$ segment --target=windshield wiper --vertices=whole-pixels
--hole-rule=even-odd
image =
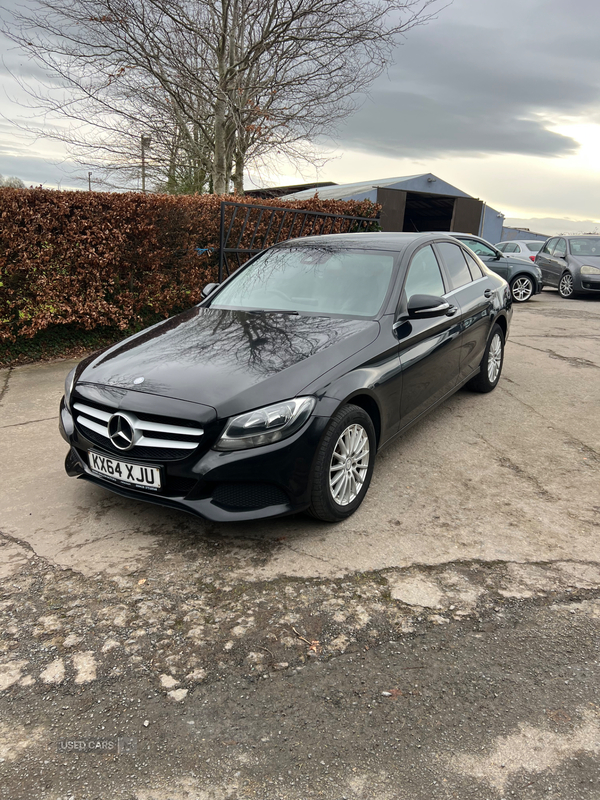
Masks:
[[[296,310],[282,309],[247,309],[248,313],[256,314],[275,313],[297,315],[300,313]]]

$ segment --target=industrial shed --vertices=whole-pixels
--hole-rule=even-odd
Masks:
[[[382,205],[381,226],[384,231],[457,231],[479,235],[492,242],[500,241],[504,216],[488,206],[481,200],[473,197],[432,174],[416,175],[338,185],[310,184],[298,192],[299,187],[277,187],[272,189],[252,190],[245,194],[265,197],[266,192],[276,192],[267,196],[284,198],[288,200],[309,200],[317,192],[320,199],[360,200],[367,199]]]

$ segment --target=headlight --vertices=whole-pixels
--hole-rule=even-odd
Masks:
[[[600,268],[595,267],[586,265],[581,267],[581,274],[586,275],[600,275]]]
[[[73,388],[75,380],[76,367],[74,367],[68,374],[65,380],[65,404],[70,411],[70,405],[71,395]]]
[[[315,405],[315,399],[311,397],[300,397],[272,405],[231,418],[227,424],[224,432],[213,448],[220,450],[236,450],[269,444],[288,437],[298,430],[308,418]]]

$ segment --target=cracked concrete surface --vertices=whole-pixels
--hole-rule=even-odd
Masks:
[[[111,791],[127,797],[246,798],[346,797],[374,800],[460,797],[493,800],[536,781],[542,796],[562,800],[595,798],[595,772],[586,771],[586,788],[572,789],[570,772],[576,759],[597,759],[597,683],[581,680],[563,709],[557,697],[571,689],[572,676],[534,678],[522,698],[519,687],[543,650],[555,676],[581,645],[577,670],[597,665],[600,579],[600,434],[599,379],[600,301],[564,302],[552,291],[515,310],[502,381],[490,396],[461,391],[379,456],[370,493],[357,515],[335,527],[300,516],[266,522],[220,525],[123,498],[64,475],[65,446],[57,431],[57,413],[65,376],[75,361],[0,370],[0,706],[14,724],[0,726],[0,797],[19,798],[17,775],[29,777],[22,796],[46,798],[95,797],[84,764],[75,768],[43,750],[68,720],[73,735],[112,730],[151,738],[151,784],[130,782],[129,766]],[[480,669],[514,692],[498,727],[473,711],[488,697],[493,718],[500,713],[486,681],[473,672],[474,695],[458,703],[465,683],[450,661],[430,670],[428,689],[420,678],[432,651],[453,656],[468,639],[463,675],[479,660],[479,646],[490,647],[490,663]],[[427,762],[419,762],[417,738],[432,695],[443,684],[436,706],[449,732],[473,724],[473,735],[457,748],[431,723]],[[310,710],[322,702],[340,711],[324,746],[315,741]],[[185,773],[170,768],[176,756],[163,754],[169,730],[182,752],[203,752],[202,765],[189,756]],[[297,755],[275,756],[275,745],[296,713],[303,722],[295,733]],[[382,766],[376,750],[385,745],[389,754],[422,766],[390,784],[400,764]],[[349,750],[328,761],[351,718],[360,731],[349,766]],[[245,717],[232,699],[249,704],[248,725],[262,729],[257,744],[245,743]],[[385,739],[397,702],[405,710],[395,738]],[[522,673],[512,678],[506,662],[523,651]],[[509,655],[499,659],[493,647],[502,634]],[[554,694],[534,702],[546,680]],[[42,792],[34,776],[52,769]],[[395,678],[394,665],[404,652],[407,662]],[[518,646],[524,629],[531,630],[531,644]],[[369,715],[381,717],[376,734],[370,728]],[[566,650],[565,642],[574,626],[580,631]],[[10,783],[3,783],[2,768],[11,764]],[[323,711],[323,731],[335,717]],[[554,774],[565,782],[553,795]],[[129,713],[135,698],[142,717]],[[301,776],[315,772],[315,786]],[[80,783],[67,779],[74,768]]]
[[[218,535],[237,555],[231,568],[241,578],[268,579],[282,575],[305,577],[335,577],[354,571],[473,559],[517,561],[548,561],[567,557],[599,560],[600,546],[595,534],[599,511],[600,426],[597,370],[581,368],[580,359],[600,367],[600,349],[592,335],[600,335],[600,304],[593,301],[575,301],[565,312],[556,294],[548,292],[515,312],[502,380],[496,392],[483,396],[462,391],[379,455],[370,493],[359,512],[341,525],[328,526],[298,516],[275,521],[225,525],[207,524],[181,513],[124,500],[100,488],[67,478],[62,466],[65,447],[56,432],[56,411],[62,391],[62,380],[74,361],[15,368],[0,405],[0,440],[4,451],[1,530],[57,565],[86,573],[126,574],[143,567],[170,537]],[[246,544],[256,538],[272,551],[260,566],[248,561]],[[529,346],[531,332],[549,342],[549,348]],[[587,316],[583,337],[581,315]]]
[[[503,793],[511,780],[520,773],[539,773],[549,770],[553,770],[580,753],[597,755],[600,751],[600,713],[581,708],[582,723],[572,731],[562,734],[526,725],[520,726],[518,733],[498,738],[491,751],[481,755],[458,754],[448,760],[448,766],[464,775],[486,782],[492,787]]]

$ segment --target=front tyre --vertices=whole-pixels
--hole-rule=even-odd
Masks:
[[[528,301],[531,297],[534,291],[534,287],[532,279],[525,275],[519,275],[513,279],[510,285],[511,292],[513,300],[518,303],[522,303]]]
[[[558,289],[560,296],[566,299],[571,299],[574,295],[574,280],[571,272],[565,271],[560,278],[559,285]]]
[[[376,447],[375,431],[372,420],[362,408],[350,404],[340,408],[332,418],[330,425],[320,444],[316,455],[311,490],[311,503],[309,509],[311,515],[323,521],[336,522],[344,520],[356,511],[364,499],[370,483],[373,470]]]
[[[496,386],[499,380],[502,370],[504,354],[504,335],[502,330],[499,325],[495,324],[493,328],[480,365],[480,373],[466,385],[475,391],[482,393],[486,393],[492,391]]]

